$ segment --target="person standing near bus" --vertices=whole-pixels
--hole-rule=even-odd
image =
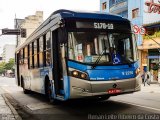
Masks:
[[[149,86],[150,85],[151,79],[151,75],[149,71],[148,70],[145,74],[144,85],[144,87],[146,82]]]
[[[145,76],[145,72],[144,70],[141,76],[142,80],[142,82],[144,85]]]

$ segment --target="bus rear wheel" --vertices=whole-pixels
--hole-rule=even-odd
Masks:
[[[25,86],[24,81],[22,76],[21,78],[22,86],[24,94],[29,94],[30,92],[30,90],[25,89]]]

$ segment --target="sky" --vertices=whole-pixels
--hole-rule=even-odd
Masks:
[[[0,7],[0,35],[1,33],[1,29],[7,28],[12,29],[14,28],[14,21],[15,17],[18,18],[23,19],[29,15],[34,15],[36,11],[43,11],[43,16],[44,20],[48,17],[49,17],[51,13],[59,9],[77,10],[88,11],[99,11],[100,9],[100,0],[1,0]],[[2,35],[4,36],[0,36],[0,54],[1,54],[3,50],[3,46],[6,44],[16,44],[16,36],[10,35]]]

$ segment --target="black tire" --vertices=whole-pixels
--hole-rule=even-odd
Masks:
[[[110,96],[99,96],[94,98],[93,97],[93,102],[94,102],[97,101],[95,102],[102,101],[106,100],[110,98]]]
[[[102,96],[97,99],[100,101],[102,101],[107,100],[111,97],[109,96]]]
[[[45,95],[48,101],[53,104],[58,104],[58,100],[54,99],[52,96],[52,94],[51,85],[48,77],[46,77],[45,82]]]

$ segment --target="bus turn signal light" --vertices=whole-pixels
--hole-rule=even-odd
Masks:
[[[86,74],[82,73],[81,76],[81,78],[85,79],[87,77]]]

